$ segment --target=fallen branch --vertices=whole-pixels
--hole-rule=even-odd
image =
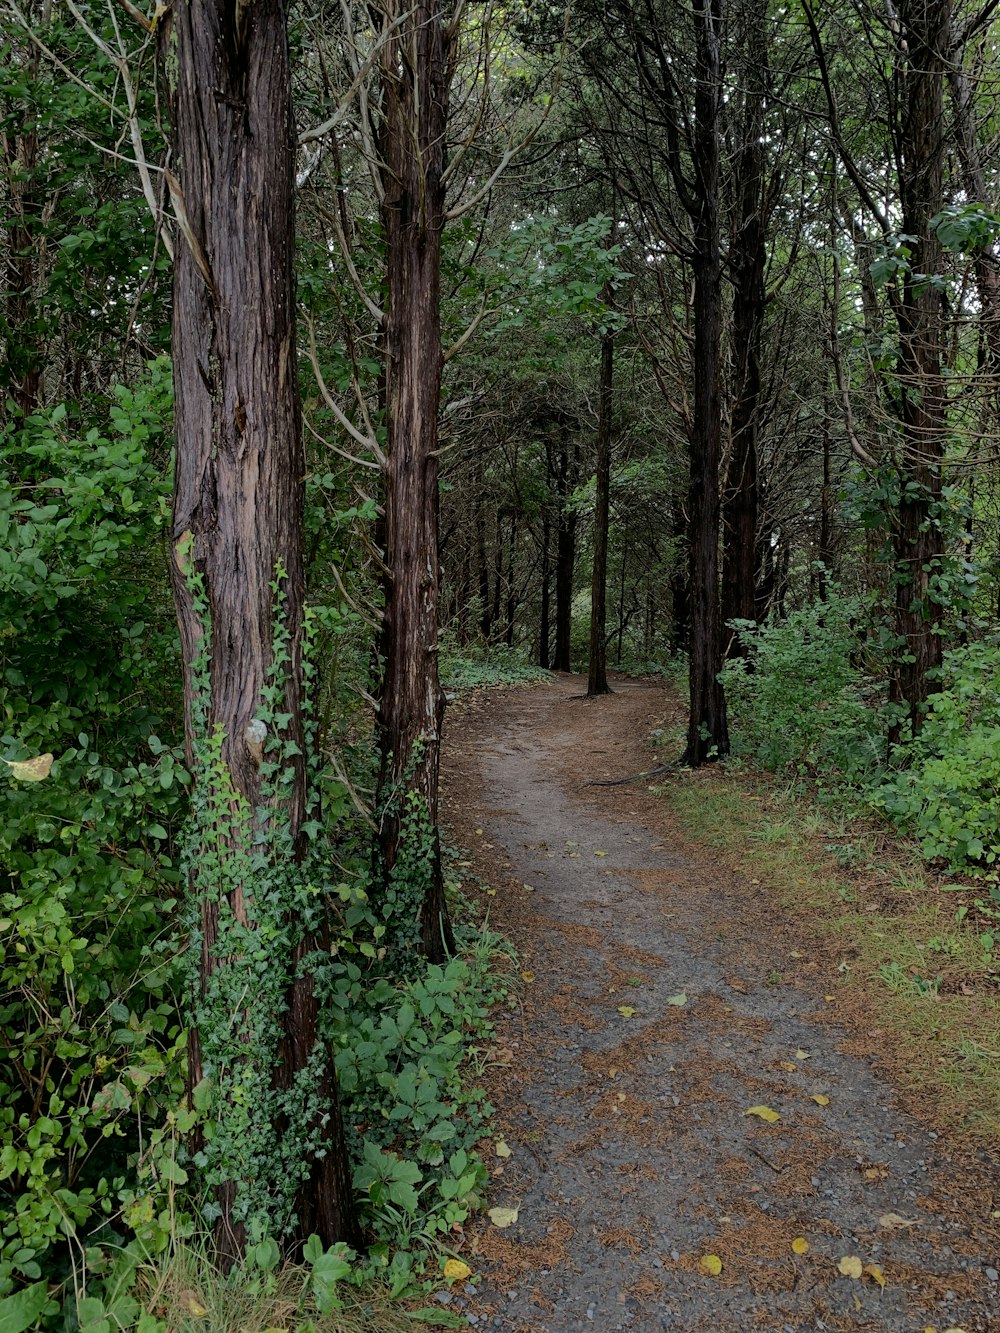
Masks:
[[[583,785],[599,785],[606,786],[623,785],[653,777],[685,766],[682,758],[659,766],[651,770],[626,777],[615,779],[589,780]]]

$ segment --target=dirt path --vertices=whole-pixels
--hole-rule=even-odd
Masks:
[[[445,799],[452,833],[496,892],[487,899],[494,921],[513,934],[530,975],[524,1009],[502,1021],[490,1087],[513,1156],[497,1161],[490,1203],[519,1209],[516,1223],[504,1231],[487,1225],[476,1242],[487,1284],[476,1299],[444,1296],[475,1327],[550,1333],[581,1329],[734,1333],[763,1330],[878,1330],[883,1333],[1000,1329],[995,1182],[982,1161],[964,1159],[897,1106],[876,1059],[844,1053],[847,1031],[837,1026],[836,973],[816,960],[812,941],[774,922],[766,886],[730,873],[672,830],[665,802],[639,786],[587,788],[587,778],[637,772],[653,762],[645,738],[669,705],[658,686],[621,681],[610,698],[588,702],[576,677],[535,687],[480,695],[449,722]],[[885,1278],[842,1276],[836,1265],[848,1255]],[[781,1113],[776,1125],[744,1113],[759,1104]],[[699,1271],[706,1254],[722,1258],[718,1277]],[[809,1242],[805,1256],[791,1250],[796,1237]],[[913,1225],[880,1224],[892,1212]]]

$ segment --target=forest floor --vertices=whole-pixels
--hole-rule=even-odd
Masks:
[[[997,1162],[989,1148],[946,1133],[892,1078],[893,1055],[859,993],[848,985],[837,949],[801,916],[781,911],[761,871],[737,867],[684,833],[667,797],[642,783],[601,787],[587,781],[647,771],[658,761],[647,740],[680,706],[660,683],[618,679],[611,696],[588,701],[582,677],[561,677],[541,685],[475,693],[448,718],[444,818],[495,924],[519,949],[523,1003],[500,1021],[485,1081],[511,1156],[495,1158],[489,1204],[518,1211],[503,1229],[485,1220],[467,1257],[483,1278],[477,1293],[441,1292],[438,1298],[475,1328],[552,1333],[583,1329],[731,1333],[759,1330],[878,1330],[882,1333],[1000,1330]],[[746,1111],[766,1106],[781,1116],[774,1124]]]

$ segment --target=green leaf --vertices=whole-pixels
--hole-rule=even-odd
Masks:
[[[22,1333],[33,1326],[48,1302],[48,1284],[43,1281],[22,1290],[0,1301],[0,1333]]]

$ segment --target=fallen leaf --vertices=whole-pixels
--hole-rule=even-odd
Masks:
[[[894,1212],[890,1212],[880,1216],[878,1220],[881,1227],[889,1229],[899,1229],[911,1227],[917,1225],[915,1220],[907,1219]]]
[[[495,1141],[495,1150],[496,1156],[503,1159],[507,1159],[511,1157],[513,1151],[502,1137]]]
[[[496,896],[497,890],[492,888],[486,890],[488,896]]]
[[[197,1298],[192,1291],[184,1291],[180,1298],[180,1302],[188,1314],[195,1318],[203,1318],[208,1314],[208,1310]]]
[[[535,887],[524,882],[523,886],[525,891],[531,893],[535,892]]]
[[[608,855],[607,851],[599,850],[593,854],[597,857],[605,857]]]
[[[743,1114],[747,1116],[755,1116],[769,1123],[776,1123],[780,1121],[780,1115],[771,1108],[761,1105],[749,1107]]]
[[[886,1280],[882,1270],[879,1265],[874,1263],[865,1266],[863,1270],[864,1275],[868,1276],[884,1290],[886,1284]]]
[[[622,1092],[617,1094],[617,1099],[619,1103],[623,1103],[626,1099],[626,1094]]]
[[[810,1098],[818,1105],[824,1107],[830,1105],[830,1098],[821,1094],[815,1094]]]
[[[797,1237],[791,1241],[791,1250],[797,1255],[803,1255],[807,1253],[809,1249],[809,1243],[804,1237]]]
[[[4,760],[10,769],[12,776],[20,781],[27,782],[36,782],[41,781],[48,777],[53,763],[54,757],[52,753],[46,753],[24,761],[18,761]]]
[[[475,834],[480,837],[483,833],[483,829],[481,828],[475,828]]]
[[[618,1011],[623,1017],[630,1018],[635,1015],[636,1011],[634,1007],[626,1005],[618,1006]]]
[[[796,1063],[784,1061],[780,1063],[780,1068],[789,1072],[794,1072],[797,1067]]]
[[[790,952],[789,957],[796,960],[802,959],[803,955],[801,952],[794,950]]]
[[[608,1076],[613,1079],[616,1077],[619,1071],[618,1071],[617,1067],[610,1067],[608,1071]]]
[[[870,1180],[877,1180],[886,1179],[889,1173],[887,1169],[883,1167],[871,1167],[864,1170],[864,1178]]]
[[[685,992],[681,992],[668,998],[666,1002],[668,1006],[676,1006],[678,1007],[686,1005],[688,997]]]
[[[951,1328],[945,1329],[943,1333],[965,1333],[965,1330],[960,1328],[952,1327]]]
[[[497,1207],[488,1210],[488,1215],[496,1228],[504,1229],[515,1223],[518,1219],[518,1208],[509,1208]]]
[[[834,1002],[836,997],[828,994],[829,995],[824,995],[824,1000],[828,1002]]]
[[[860,1258],[853,1256],[844,1256],[838,1261],[837,1268],[842,1275],[856,1279],[862,1278],[863,1266]]]
[[[811,1053],[801,1048],[795,1051],[795,1059],[799,1061],[803,1061],[811,1058]]]
[[[526,970],[521,972],[521,978],[525,983],[530,984],[534,983],[535,979],[535,973]]]
[[[443,1272],[445,1278],[450,1281],[462,1281],[471,1276],[472,1270],[469,1265],[462,1261],[452,1258],[446,1261],[444,1265]]]
[[[707,1275],[714,1276],[719,1276],[723,1269],[723,1263],[719,1256],[712,1254],[701,1256],[699,1263],[700,1270]]]

